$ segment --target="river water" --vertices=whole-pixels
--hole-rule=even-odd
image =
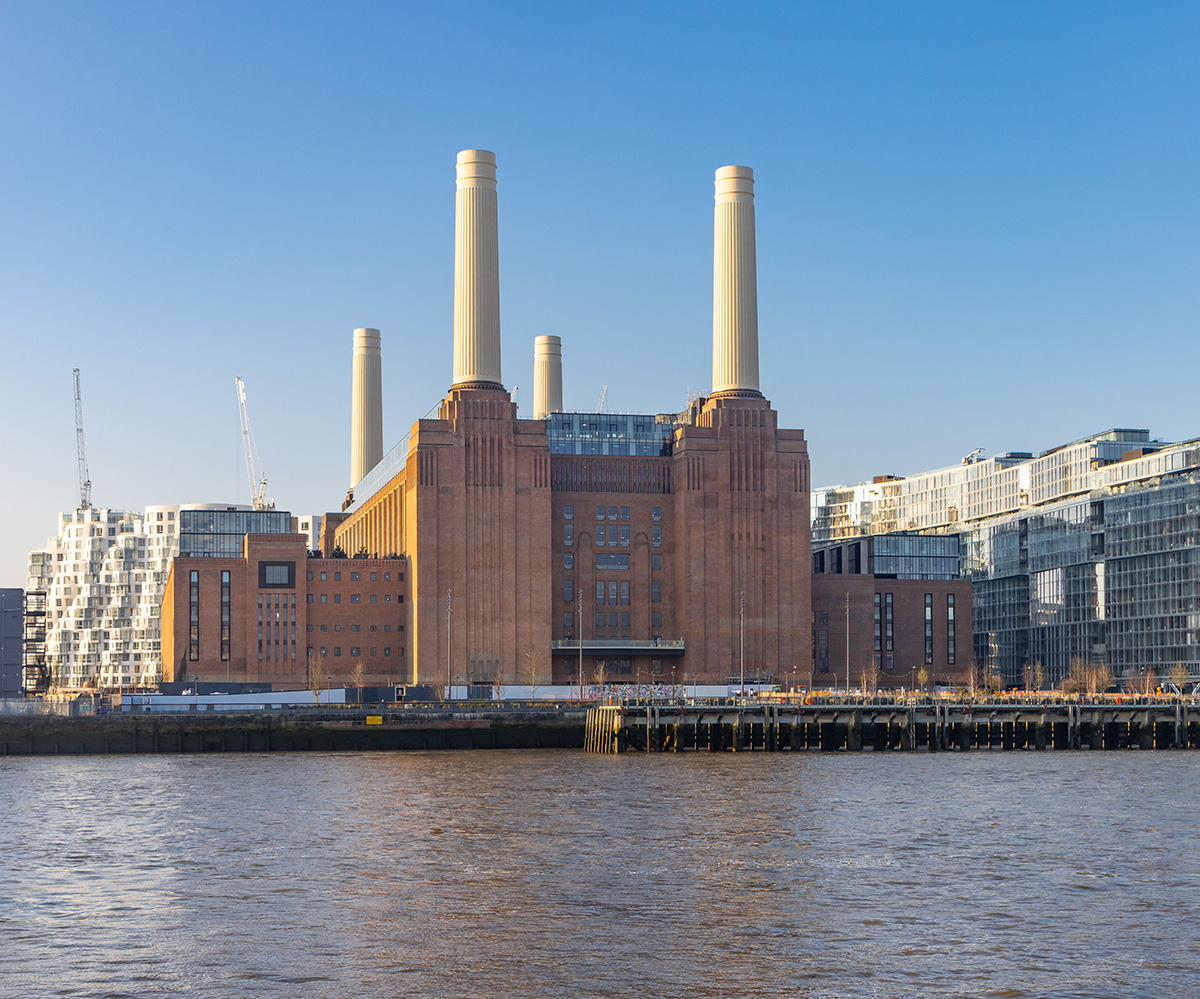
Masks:
[[[975,752],[963,754],[697,754],[597,757],[567,750],[438,753],[0,758],[0,996],[22,996],[441,996],[1162,997],[1200,996],[1200,752]]]

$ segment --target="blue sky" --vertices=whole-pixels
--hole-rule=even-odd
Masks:
[[[23,585],[25,556],[77,500],[70,368],[81,367],[93,501],[118,508],[187,501],[248,501],[233,382],[242,375],[259,449],[276,503],[297,513],[336,509],[348,484],[350,335],[356,325],[384,332],[385,439],[389,447],[440,399],[451,379],[453,161],[459,148],[490,148],[498,154],[504,380],[528,411],[534,336],[563,336],[566,407],[592,410],[605,383],[610,410],[669,411],[710,386],[712,179],[717,166],[744,163],[756,169],[762,385],[785,425],[806,429],[817,486],[949,465],[971,451],[1039,450],[1111,426],[1147,427],[1165,440],[1200,436],[1195,385],[1200,299],[1200,6],[1153,3],[484,4],[0,2],[0,512],[0,585]]]

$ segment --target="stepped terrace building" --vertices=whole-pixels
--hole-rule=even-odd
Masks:
[[[975,657],[995,667],[1009,682],[1019,682],[1027,665],[1040,664],[1052,681],[1066,676],[1073,659],[1109,664],[1117,675],[1133,678],[1152,670],[1161,677],[1176,664],[1185,664],[1194,680],[1200,673],[1200,440],[1169,444],[1152,439],[1145,429],[1114,429],[1034,455],[1016,452],[903,478],[883,477],[861,485],[814,490],[812,497],[813,534],[818,545],[844,538],[903,530],[960,536],[973,593],[972,627]]]
[[[681,414],[651,415],[562,412],[560,339],[538,338],[536,420],[521,420],[501,378],[495,157],[470,149],[458,155],[453,382],[435,417],[416,422],[408,438],[386,455],[373,456],[374,421],[355,416],[352,469],[371,454],[370,469],[355,480],[348,504],[322,524],[324,554],[398,555],[408,561],[409,682],[514,682],[566,683],[601,672],[615,678],[717,682],[739,677],[807,680],[812,664],[808,454],[803,431],[783,429],[759,385],[753,174],[747,167],[724,167],[716,174],[712,390]],[[381,413],[369,364],[356,360],[354,414]],[[375,331],[358,330],[354,338],[358,353],[377,349]]]

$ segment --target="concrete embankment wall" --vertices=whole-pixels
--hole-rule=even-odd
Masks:
[[[522,712],[392,711],[342,711],[330,712],[232,713],[181,715],[111,715],[75,718],[51,716],[0,718],[0,755],[70,755],[116,753],[175,753],[548,748],[582,748],[585,723],[585,711]]]

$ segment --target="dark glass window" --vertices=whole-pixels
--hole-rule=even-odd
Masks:
[[[651,583],[651,598],[652,602],[661,602],[661,581],[657,580],[653,580]]]
[[[652,612],[651,619],[652,628],[660,628],[662,625],[662,616],[661,612]]]
[[[294,580],[295,562],[259,562],[259,588],[290,588],[294,586]]]
[[[651,531],[651,542],[653,547],[660,547],[662,542],[661,529],[661,525],[653,525]]]
[[[565,569],[569,570],[573,569],[573,564],[574,558],[573,553],[564,553],[563,565]]]
[[[605,585],[603,581],[597,581],[595,585],[596,601],[597,605],[603,605],[605,602]]]
[[[661,507],[654,507],[652,510],[652,520],[656,522],[661,521]]]
[[[565,579],[563,582],[563,598],[564,602],[571,603],[574,599],[574,584],[573,579]]]
[[[574,613],[569,611],[564,613],[563,618],[564,628],[570,629],[574,627]]]
[[[885,651],[890,653],[894,651],[893,608],[893,593],[885,593]]]
[[[658,553],[651,554],[651,566],[652,570],[661,570],[662,566],[662,556]]]
[[[930,666],[933,662],[933,625],[932,602],[932,594],[925,594],[925,664]]]
[[[947,594],[947,661],[949,665],[955,665],[956,661],[955,632],[955,598],[954,594]]]
[[[564,524],[564,546],[573,546],[573,538],[574,536],[572,524]]]
[[[573,505],[565,505],[563,509],[563,514],[564,520],[573,520]]]

